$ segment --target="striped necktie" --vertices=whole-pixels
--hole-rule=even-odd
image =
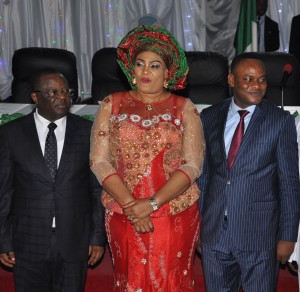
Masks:
[[[238,152],[244,133],[244,120],[245,116],[250,112],[246,110],[240,110],[238,112],[240,116],[240,120],[237,126],[233,136],[228,154],[228,167],[230,171],[232,167],[236,156]]]

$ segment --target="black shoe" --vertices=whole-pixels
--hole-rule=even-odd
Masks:
[[[296,261],[291,261],[293,262],[287,262],[287,265],[288,269],[292,275],[297,276],[298,276],[298,265]]]

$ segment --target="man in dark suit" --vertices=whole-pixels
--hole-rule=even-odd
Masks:
[[[300,15],[296,15],[298,16],[294,16],[292,20],[290,36],[289,47],[289,53],[293,54],[298,60],[300,64]]]
[[[263,98],[267,88],[264,64],[260,60],[252,59],[246,53],[237,56],[233,61],[228,79],[229,84],[233,91],[233,97],[203,110],[201,115],[207,148],[203,172],[199,180],[201,192],[201,229],[202,261],[207,291],[238,291],[241,285],[245,291],[275,291],[276,280],[279,262],[285,263],[293,251],[297,235],[299,219],[300,190],[298,168],[297,138],[294,117]]]
[[[278,23],[269,18],[266,14],[266,13],[268,6],[268,0],[258,0],[256,1],[257,13],[258,38],[258,51],[263,52],[269,52],[278,50],[280,46],[279,34]]]
[[[0,262],[9,267],[13,267],[16,291],[37,292],[56,291],[83,292],[87,267],[94,264],[102,257],[105,240],[103,218],[103,210],[100,200],[101,188],[89,167],[89,155],[91,122],[73,114],[69,113],[72,92],[69,88],[66,78],[60,73],[49,70],[38,75],[32,82],[33,87],[32,98],[36,105],[36,110],[29,115],[8,123],[0,127]],[[54,125],[53,130],[49,130]]]

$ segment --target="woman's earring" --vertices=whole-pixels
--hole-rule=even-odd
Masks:
[[[169,83],[165,80],[164,79],[163,86],[163,87],[167,89],[169,85]]]
[[[135,76],[132,80],[132,84],[135,85],[136,85],[137,81],[136,83],[136,79]]]

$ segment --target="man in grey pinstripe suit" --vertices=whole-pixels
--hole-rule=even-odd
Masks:
[[[228,79],[229,84],[233,91],[233,97],[206,109],[201,114],[207,146],[207,152],[205,160],[203,173],[199,180],[200,188],[202,192],[201,209],[202,222],[201,229],[202,261],[207,292],[232,291],[239,291],[241,285],[245,291],[275,291],[279,263],[285,263],[293,251],[297,235],[299,220],[300,188],[299,184],[297,142],[295,123],[293,116],[277,107],[264,98],[267,86],[264,66],[259,59],[251,59],[246,53],[236,57],[233,61]],[[244,136],[233,164],[229,171],[227,157],[234,132],[240,119],[239,110],[247,110],[248,112],[244,120]]]

